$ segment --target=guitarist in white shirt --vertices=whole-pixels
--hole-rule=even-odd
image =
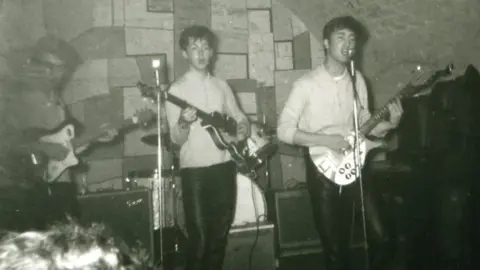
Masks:
[[[7,105],[7,123],[11,129],[10,133],[11,145],[9,153],[13,156],[24,156],[29,162],[32,153],[40,164],[49,159],[60,160],[64,159],[68,153],[67,149],[59,144],[38,141],[35,134],[29,134],[29,130],[37,129],[50,131],[56,129],[67,120],[71,120],[66,108],[61,99],[61,92],[81,62],[80,56],[67,42],[52,37],[45,37],[40,39],[34,47],[32,55],[17,76],[13,79],[9,89],[11,100]],[[67,213],[75,218],[79,215],[77,207],[75,186],[72,181],[69,171],[65,171],[54,183],[43,183],[42,179],[35,179],[38,184],[34,189],[34,195],[30,196],[31,201],[30,205],[36,204],[38,209],[31,209],[30,218],[36,222],[36,227],[41,227],[60,219],[64,219]],[[97,141],[106,142],[112,140],[117,134],[117,130],[106,127],[104,135]],[[85,145],[75,150],[77,154],[85,150],[89,145]],[[32,174],[27,171],[28,177],[41,177],[40,173]],[[44,171],[41,166],[38,171]],[[26,180],[31,182],[32,178]]]
[[[344,151],[352,148],[345,138],[349,131],[353,130],[353,91],[348,69],[352,51],[358,50],[357,42],[362,32],[360,23],[350,16],[333,18],[325,26],[323,30],[325,57],[324,63],[296,81],[278,121],[277,135],[280,140],[290,144],[309,147],[314,146],[324,146],[336,151]],[[358,181],[341,188],[320,173],[307,154],[307,185],[311,200],[315,223],[325,252],[327,270],[350,269],[348,256],[352,214],[352,200],[360,194],[358,187]],[[372,240],[368,242],[373,247],[378,247],[387,239],[370,194],[366,192],[365,200],[367,216],[368,234]],[[370,134],[376,137],[383,137],[390,130],[397,126],[403,112],[400,102],[396,101],[389,107],[391,119],[378,124]],[[360,125],[369,118],[368,101],[366,85],[363,76],[356,70],[356,84],[359,97],[360,109]],[[383,269],[377,257],[371,269]],[[376,253],[371,248],[369,253]]]
[[[234,217],[236,197],[236,165],[232,160],[228,151],[217,148],[209,133],[200,125],[200,121],[194,108],[182,109],[167,101],[166,108],[172,142],[180,147],[179,162],[186,229],[188,234],[187,270],[202,269],[221,270],[227,242],[228,232]],[[250,127],[247,118],[240,110],[237,104],[232,91],[225,81],[210,74],[209,70],[214,51],[215,38],[211,30],[203,26],[190,26],[183,31],[180,37],[179,44],[183,55],[189,66],[189,70],[172,84],[168,92],[179,97],[200,110],[210,113],[214,111],[226,114],[237,121],[237,140],[243,140],[248,137]]]

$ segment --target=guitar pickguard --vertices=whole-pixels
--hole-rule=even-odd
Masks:
[[[39,141],[55,143],[63,145],[64,147],[68,149],[68,155],[61,161],[50,159],[47,164],[46,181],[51,182],[58,178],[68,167],[78,164],[79,160],[75,155],[73,147],[71,141],[75,136],[75,130],[73,125],[69,124],[58,131],[58,132],[41,137]]]
[[[325,147],[311,147],[309,150],[310,157],[317,168],[323,175],[336,184],[341,186],[351,184],[359,177],[360,173],[356,171],[355,160],[355,154],[353,150],[348,151],[344,153],[338,153]],[[360,139],[360,168],[363,167],[367,155],[370,150],[381,145],[381,143],[371,141],[362,137]],[[347,138],[347,140],[352,140],[352,138]],[[353,141],[351,141],[352,145]]]

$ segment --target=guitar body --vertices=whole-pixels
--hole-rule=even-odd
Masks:
[[[202,125],[210,135],[215,144],[219,149],[224,150],[228,150],[229,153],[233,160],[236,164],[239,172],[244,174],[253,179],[257,177],[254,171],[250,166],[246,160],[244,151],[241,150],[242,147],[237,146],[233,137],[225,133],[220,131],[211,125]]]
[[[83,146],[85,147],[92,143],[97,141],[98,137],[104,135],[106,131],[102,128],[94,129],[79,138],[75,138],[75,126],[69,122],[67,122],[52,131],[43,131],[31,130],[30,132],[38,141],[57,144],[64,146],[69,152],[63,160],[54,160],[47,157],[45,162],[40,162],[42,165],[43,173],[42,171],[44,181],[49,182],[55,181],[67,168],[79,164],[79,160],[76,155],[79,148]],[[132,117],[113,122],[114,123],[107,123],[109,128],[117,130],[128,128],[140,124],[145,125],[156,116],[156,113],[148,109],[141,109],[135,113]],[[37,163],[32,159],[31,157],[31,163]],[[36,159],[35,154],[31,155]]]
[[[341,186],[348,185],[356,181],[360,175],[360,172],[356,172],[355,163],[355,154],[353,150],[346,151],[345,153],[339,153],[326,147],[309,147],[309,154],[318,171],[334,183]],[[360,136],[360,164],[362,168],[370,150],[380,147],[383,143],[370,140]],[[350,136],[346,139],[353,145],[354,136]]]
[[[79,163],[79,161],[75,154],[71,141],[75,136],[75,130],[73,124],[67,124],[55,132],[47,135],[42,136],[39,140],[43,142],[47,142],[60,144],[69,150],[68,154],[64,159],[59,161],[51,159],[47,161],[46,168],[46,172],[45,181],[51,182],[57,179],[66,169]]]

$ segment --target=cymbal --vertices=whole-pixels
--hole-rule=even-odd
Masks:
[[[141,139],[142,142],[150,146],[157,146],[158,144],[158,135],[156,134],[151,134],[149,135],[143,136]]]

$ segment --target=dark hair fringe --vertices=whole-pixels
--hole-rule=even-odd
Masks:
[[[206,40],[208,44],[212,49],[216,50],[217,44],[216,36],[215,35],[208,27],[201,25],[193,25],[188,27],[183,30],[180,36],[179,43],[179,45],[182,50],[186,50],[186,49],[192,39],[194,41],[204,39],[202,40]]]
[[[356,19],[349,15],[344,16],[336,17],[326,23],[323,29],[323,39],[329,40],[333,32],[344,29],[348,29],[352,31],[355,35],[358,41],[364,40],[366,34],[363,25]]]

